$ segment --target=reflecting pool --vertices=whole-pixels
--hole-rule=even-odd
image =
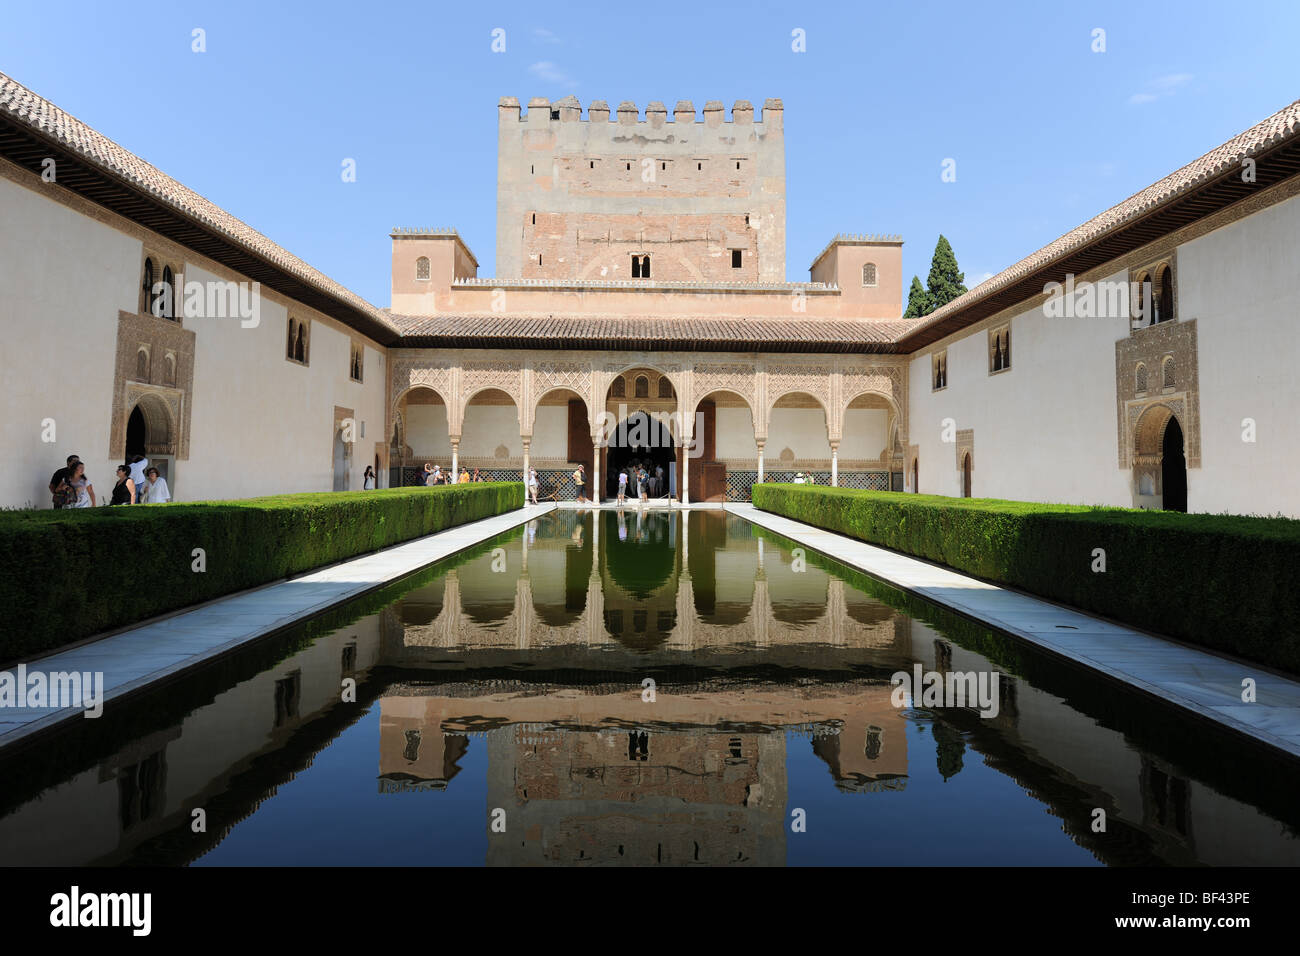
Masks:
[[[68,727],[0,761],[0,864],[386,865],[1185,864],[1300,865],[1295,763],[883,584],[721,511],[551,513],[364,598]],[[897,673],[980,677],[996,703],[905,695],[890,679]]]

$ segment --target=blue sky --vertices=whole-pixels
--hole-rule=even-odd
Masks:
[[[389,232],[395,225],[456,226],[480,260],[480,275],[494,275],[496,104],[501,95],[561,97],[663,103],[784,99],[786,125],[788,278],[806,281],[811,260],[836,232],[902,233],[905,274],[926,274],[937,235],[948,235],[971,286],[1300,97],[1300,4],[1289,1],[1230,6],[1202,2],[970,3],[723,4],[625,3],[520,4],[207,2],[18,4],[9,0],[0,41],[0,69],[207,197],[375,304],[388,306]],[[343,159],[357,160],[357,182],[342,182]],[[206,53],[190,50],[195,27],[206,30]],[[506,52],[492,53],[492,30],[506,30]],[[794,29],[806,31],[806,52],[791,51]],[[956,182],[941,181],[942,163],[956,160]],[[1096,28],[1105,29],[1105,53],[1092,52]]]

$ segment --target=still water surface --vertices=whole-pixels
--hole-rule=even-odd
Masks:
[[[0,762],[0,864],[388,865],[481,864],[745,865],[1300,864],[1295,764],[1177,715],[1092,674],[1058,662],[722,512],[555,512],[377,593],[245,650]],[[998,714],[982,717],[977,706],[894,706],[890,676],[923,671],[983,674],[997,684]],[[206,817],[206,832],[193,832],[196,808]]]

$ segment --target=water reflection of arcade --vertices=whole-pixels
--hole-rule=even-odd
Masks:
[[[539,697],[531,687],[486,694],[473,685],[450,685],[447,696],[430,696],[430,688],[398,687],[381,699],[380,792],[444,789],[459,770],[455,762],[481,740],[488,756],[488,806],[506,808],[510,837],[489,840],[489,864],[583,863],[780,865],[785,862],[785,825],[787,740],[803,737],[826,764],[835,786],[850,792],[904,789],[907,773],[905,721],[890,703],[888,685],[849,682],[799,687],[772,685],[740,691],[702,685],[663,689],[654,706],[654,721],[648,723],[638,687],[601,685],[558,689]]]
[[[589,666],[591,648],[640,654],[680,655],[707,648],[762,650],[765,655],[807,656],[814,647],[824,653],[897,647],[903,617],[818,566],[796,569],[789,555],[767,544],[749,525],[720,513],[697,511],[684,515],[628,509],[625,513],[556,512],[529,526],[521,538],[454,568],[385,610],[385,656],[404,667],[447,658],[447,651],[471,656],[479,666],[517,661],[520,656],[566,666]]]

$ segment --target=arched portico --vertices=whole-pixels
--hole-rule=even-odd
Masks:
[[[410,446],[411,416],[400,400],[409,390],[422,385],[441,398],[447,423],[447,457],[463,442],[475,442],[499,477],[521,476],[531,463],[542,471],[570,474],[579,461],[596,477],[609,470],[597,462],[612,429],[636,410],[665,415],[677,449],[695,442],[689,461],[678,482],[678,499],[690,501],[690,485],[708,474],[725,476],[713,494],[733,500],[747,500],[753,482],[771,477],[790,478],[797,471],[815,474],[820,481],[853,487],[902,488],[907,431],[905,359],[888,356],[830,355],[799,356],[661,351],[558,350],[527,353],[488,348],[455,350],[405,349],[394,352],[390,377],[392,399],[388,434]],[[479,410],[490,393],[504,410],[507,398],[518,414],[514,424]],[[596,480],[594,491],[605,490],[605,481]],[[797,419],[818,419],[812,428]],[[596,445],[589,453],[578,445]]]

